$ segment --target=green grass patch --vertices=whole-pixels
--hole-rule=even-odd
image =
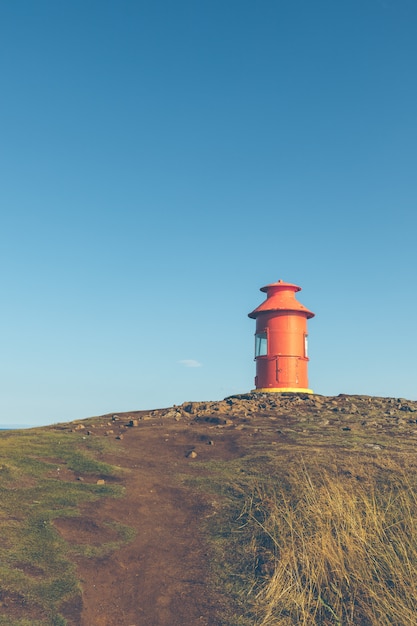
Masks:
[[[100,441],[96,438],[82,438],[72,433],[38,429],[27,431],[11,431],[0,433],[0,521],[2,533],[0,552],[0,625],[15,626],[63,626],[66,622],[59,609],[63,603],[76,598],[80,593],[79,583],[71,560],[72,548],[57,531],[53,520],[78,516],[80,504],[104,497],[120,497],[124,490],[117,484],[96,485],[95,477],[117,479],[121,469],[102,462],[99,458],[109,443]],[[130,529],[119,527],[116,540],[103,546],[103,553],[109,553],[131,539]],[[70,472],[71,480],[63,480],[60,476],[60,471]],[[85,477],[86,481],[75,481],[76,476]]]

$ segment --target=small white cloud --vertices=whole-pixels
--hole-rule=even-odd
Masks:
[[[177,362],[186,367],[191,368],[201,367],[202,365],[203,364],[198,361],[193,359],[184,359]]]

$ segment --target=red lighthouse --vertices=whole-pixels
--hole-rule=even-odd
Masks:
[[[313,318],[314,314],[296,300],[295,293],[302,289],[296,285],[279,281],[261,288],[261,292],[266,292],[267,299],[248,315],[256,321],[255,346],[256,373],[255,386],[257,391],[268,392],[297,392],[312,393],[308,386],[307,319]]]

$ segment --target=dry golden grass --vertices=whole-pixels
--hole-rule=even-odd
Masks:
[[[271,481],[256,486],[241,515],[242,522],[251,528],[252,549],[259,573],[264,581],[255,599],[259,626],[296,625],[408,626],[417,622],[417,485],[411,484],[406,472],[393,463],[381,473],[377,471],[364,482],[344,475],[336,476],[325,469],[312,466],[288,470],[285,481],[272,488]]]

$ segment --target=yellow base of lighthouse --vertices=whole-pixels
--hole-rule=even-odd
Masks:
[[[303,393],[314,394],[313,390],[305,388],[298,388],[290,387],[286,388],[282,387],[280,388],[261,388],[252,390],[252,393]]]

